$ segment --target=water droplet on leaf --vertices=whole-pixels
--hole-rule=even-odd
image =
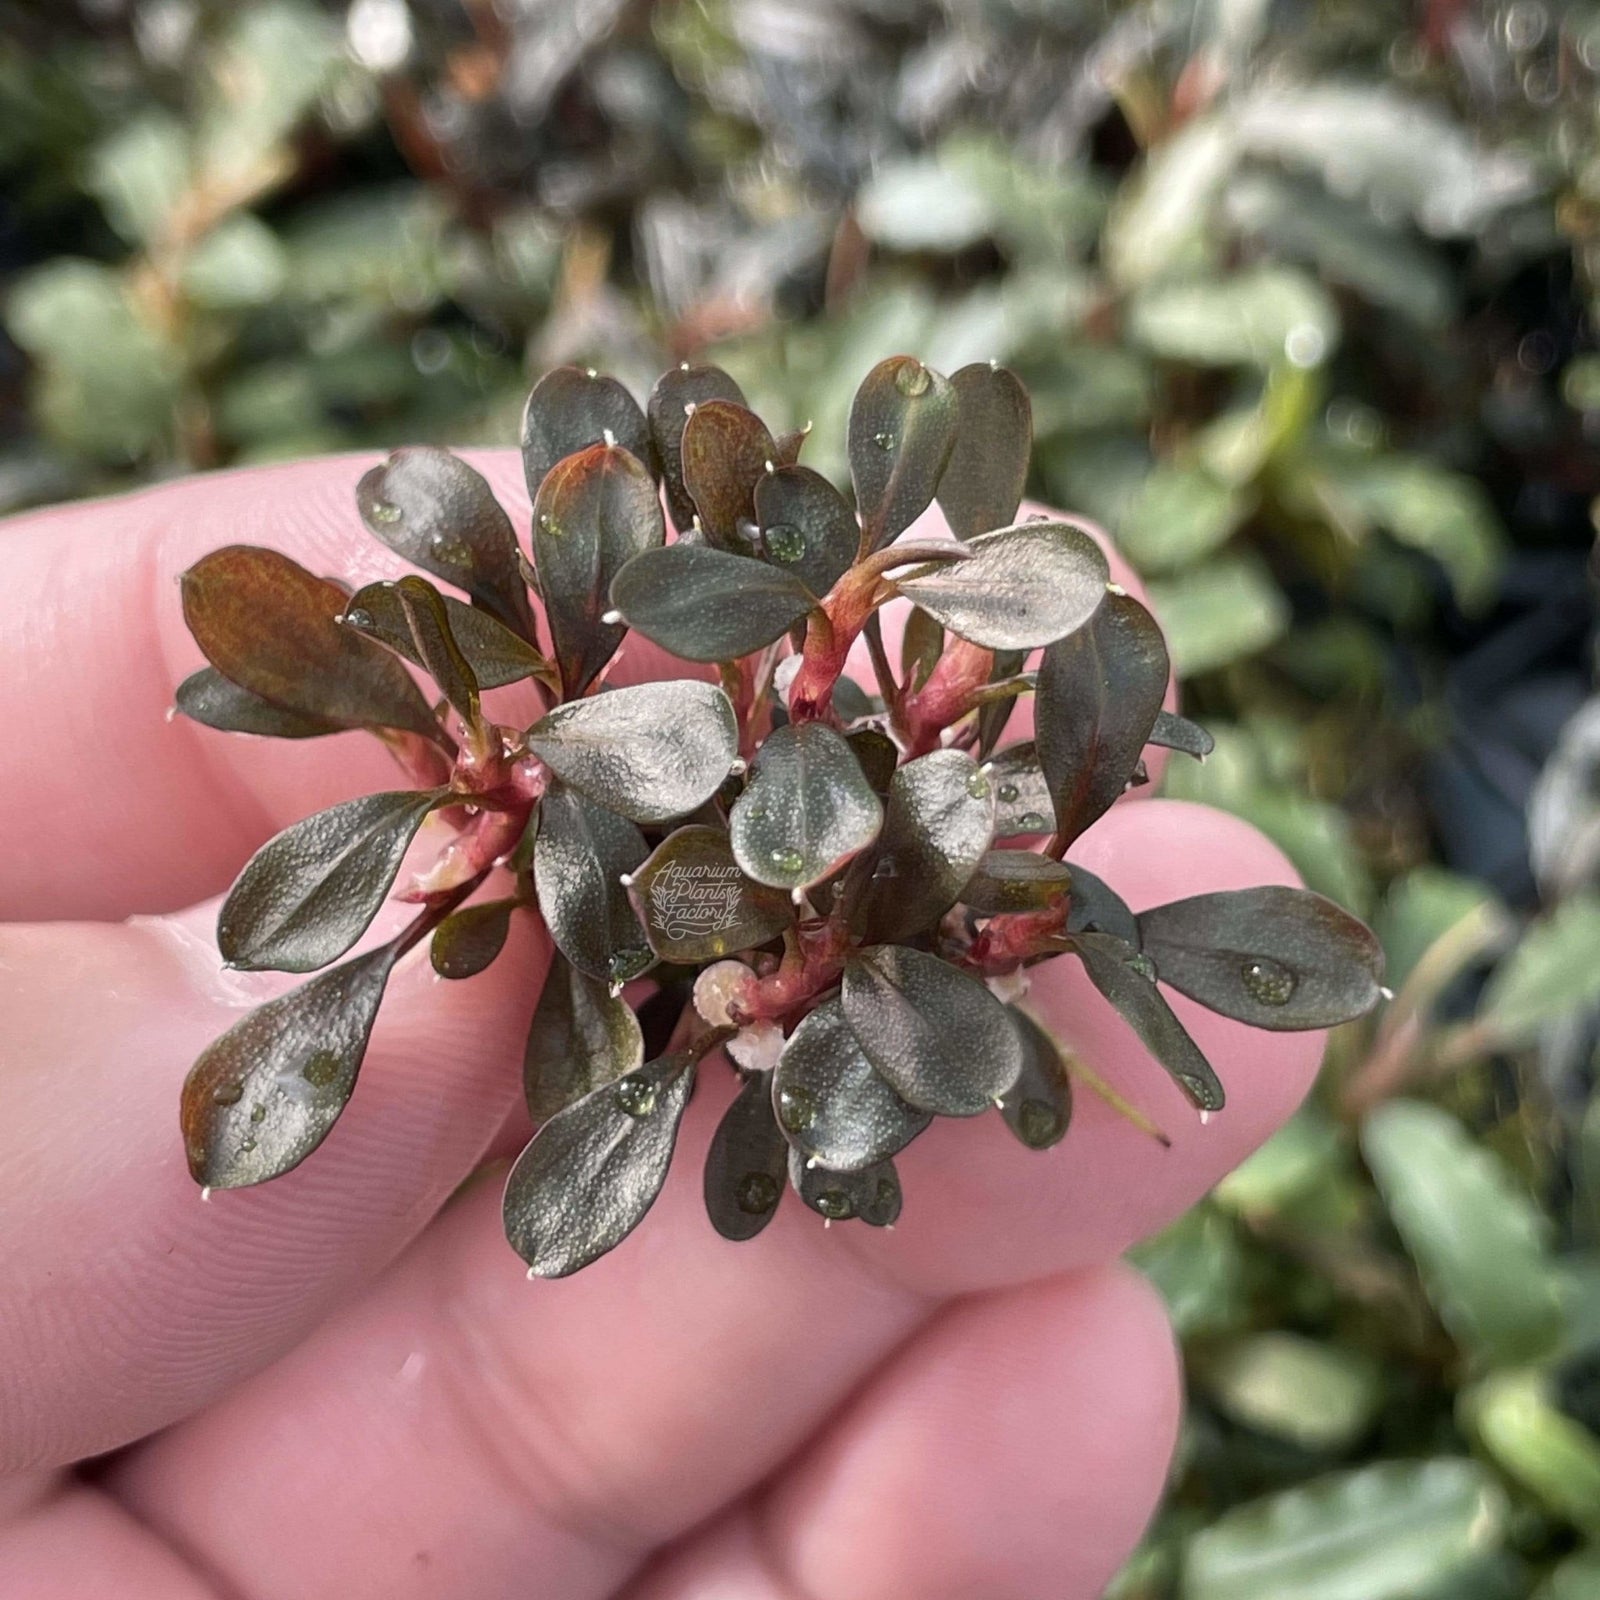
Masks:
[[[327,1049],[313,1054],[303,1067],[301,1074],[306,1081],[316,1087],[325,1087],[331,1085],[339,1076],[340,1062],[337,1054]]]
[[[372,520],[384,525],[392,525],[402,520],[403,513],[400,507],[387,501],[378,500],[373,502],[370,511]]]
[[[966,787],[970,796],[977,799],[985,799],[990,795],[991,785],[987,776],[980,769],[969,776]]]
[[[1014,783],[1007,782],[1001,784],[997,791],[997,797],[1003,803],[1007,804],[1014,803],[1019,797],[1021,789]]]
[[[788,847],[780,847],[770,853],[769,860],[772,867],[777,871],[786,875],[799,871],[803,864],[803,857],[798,850]]]
[[[813,1124],[819,1111],[814,1094],[801,1087],[781,1087],[776,1095],[776,1108],[778,1119],[784,1128],[790,1132],[797,1133],[803,1132]]]
[[[895,384],[900,393],[909,397],[916,397],[926,393],[931,385],[932,378],[927,368],[920,363],[908,361],[899,368],[895,376]]]
[[[1296,975],[1284,965],[1266,957],[1254,957],[1241,964],[1240,975],[1245,988],[1258,1003],[1269,1006],[1282,1006],[1292,998],[1297,985]]]
[[[806,552],[806,540],[803,532],[796,524],[778,523],[768,527],[765,534],[767,550],[774,559],[786,563],[792,563],[802,558]]]
[[[749,1172],[740,1179],[736,1189],[736,1201],[740,1210],[749,1215],[763,1215],[770,1211],[778,1201],[780,1192],[777,1184],[769,1174],[762,1172]]]
[[[853,1206],[849,1195],[845,1191],[837,1189],[828,1189],[818,1193],[815,1200],[816,1208],[828,1221],[848,1219],[853,1213]]]
[[[650,1079],[639,1073],[631,1073],[618,1080],[615,1091],[616,1104],[629,1116],[639,1118],[649,1115],[655,1107],[657,1096],[656,1087]]]
[[[894,449],[896,442],[895,435],[890,432],[879,432],[874,435],[874,443],[881,449],[887,452]]]
[[[235,1105],[243,1098],[243,1085],[239,1082],[231,1082],[219,1086],[213,1093],[212,1098],[214,1104],[225,1107]]]
[[[1046,822],[1041,814],[1034,812],[1025,812],[1017,820],[1017,826],[1020,831],[1027,832],[1041,832],[1046,828]]]
[[[1038,1099],[1027,1099],[1020,1105],[1017,1115],[1017,1128],[1024,1143],[1033,1148],[1043,1148],[1052,1143],[1060,1129],[1060,1117],[1055,1107],[1046,1101]]]
[[[650,965],[652,958],[649,948],[624,948],[614,952],[607,960],[608,977],[613,984],[626,983],[636,977]]]
[[[1153,961],[1146,955],[1142,953],[1135,953],[1127,959],[1126,963],[1129,968],[1148,980],[1154,982],[1157,976],[1157,970]]]

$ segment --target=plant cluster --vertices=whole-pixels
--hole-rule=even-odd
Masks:
[[[215,550],[183,575],[183,613],[210,664],[179,686],[179,709],[212,727],[287,737],[369,728],[393,750],[413,786],[344,802],[284,830],[246,864],[218,915],[218,949],[232,967],[319,974],[247,1016],[205,1050],[185,1082],[181,1116],[192,1174],[211,1188],[253,1185],[293,1168],[319,1145],[349,1100],[389,973],[423,939],[441,977],[466,979],[496,960],[518,911],[538,911],[557,948],[527,1038],[525,1088],[538,1131],[511,1171],[504,1200],[507,1235],[534,1275],[567,1275],[615,1247],[659,1193],[700,1062],[721,1045],[744,1081],[709,1150],[704,1192],[712,1223],[729,1239],[760,1233],[789,1187],[824,1219],[892,1224],[902,1201],[892,1158],[939,1117],[998,1112],[1026,1146],[1051,1147],[1067,1132],[1071,1088],[1060,1049],[1019,1004],[1031,967],[1062,955],[1077,960],[1203,1116],[1223,1109],[1224,1087],[1163,996],[1162,983],[1223,1014],[1269,1029],[1320,1029],[1366,1013],[1380,996],[1381,955],[1372,933],[1326,898],[1284,886],[1210,894],[1133,913],[1108,885],[1066,858],[1075,840],[1135,782],[1151,743],[1204,755],[1205,733],[1164,708],[1169,658],[1154,618],[1115,584],[1097,540],[1071,518],[1017,517],[1031,450],[1030,401],[1013,374],[989,363],[944,375],[905,355],[877,364],[856,391],[847,433],[854,503],[799,459],[806,433],[773,436],[725,372],[686,364],[663,375],[643,410],[617,381],[574,367],[550,371],[529,395],[520,440],[532,505],[529,558],[482,476],[445,450],[403,449],[360,479],[356,500],[370,532],[465,599],[415,574],[349,592],[265,548]],[[604,675],[628,629],[715,674],[608,689]],[[446,837],[399,893],[419,910],[402,934],[352,957],[430,817]],[[543,705],[532,722],[495,720],[486,694],[526,680]],[[649,973],[666,1036],[654,1050],[623,988]],[[901,538],[936,498],[955,538]],[[909,604],[896,672],[880,617],[891,600]],[[1033,696],[1033,738],[1005,743],[1012,712]],[[871,691],[847,675],[858,639],[872,665]],[[433,680],[434,704],[407,668]]]

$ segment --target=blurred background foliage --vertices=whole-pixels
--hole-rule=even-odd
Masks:
[[[1169,1301],[1188,1356],[1191,1406],[1167,1508],[1113,1591],[1120,1600],[1480,1600],[1600,1596],[1600,701],[1593,701],[1593,512],[1600,489],[1600,4],[1593,0],[581,0],[64,0],[51,7],[0,0],[0,510],[204,467],[411,441],[507,443],[531,375],[559,360],[606,366],[641,391],[664,362],[692,356],[728,365],[775,425],[817,424],[808,459],[838,477],[847,399],[872,361],[909,350],[944,368],[992,356],[1016,367],[1035,395],[1037,495],[1101,519],[1150,585],[1214,757],[1172,770],[1168,791],[1228,807],[1272,835],[1312,885],[1376,921],[1398,997],[1374,1022],[1342,1030],[1312,1105],[1200,1208],[1138,1255]]]

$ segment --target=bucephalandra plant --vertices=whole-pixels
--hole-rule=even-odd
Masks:
[[[201,1054],[182,1091],[182,1126],[192,1175],[206,1187],[246,1187],[290,1170],[317,1148],[349,1100],[390,971],[424,939],[440,976],[465,980],[500,956],[513,915],[538,913],[557,948],[528,1031],[524,1088],[538,1131],[511,1171],[504,1200],[507,1236],[535,1276],[567,1275],[615,1247],[659,1193],[700,1064],[720,1046],[744,1081],[710,1145],[704,1195],[713,1225],[732,1240],[760,1233],[789,1187],[825,1219],[892,1224],[902,1203],[893,1157],[936,1118],[999,1113],[1024,1145],[1045,1149],[1067,1132],[1071,1087],[1060,1048],[1017,1003],[1028,967],[1061,956],[1075,959],[1203,1115],[1223,1108],[1223,1085],[1164,999],[1161,985],[1263,1029],[1319,1029],[1366,1013],[1380,996],[1381,951],[1364,925],[1319,895],[1284,887],[1213,893],[1135,913],[1070,855],[1074,842],[1143,772],[1146,745],[1205,755],[1205,732],[1163,709],[1168,653],[1151,613],[1112,583],[1097,541],[1070,518],[1017,518],[1031,447],[1030,402],[1012,373],[982,364],[945,377],[907,356],[872,369],[853,400],[847,441],[855,503],[799,460],[804,433],[773,437],[725,372],[686,365],[663,375],[643,412],[618,382],[570,367],[548,373],[528,398],[521,445],[533,506],[528,553],[480,474],[443,449],[402,449],[356,485],[361,517],[379,541],[459,594],[414,575],[349,591],[263,547],[220,548],[183,575],[183,611],[210,664],[178,687],[178,708],[214,728],[297,739],[364,727],[390,747],[409,786],[344,802],[288,828],[253,855],[218,916],[219,951],[233,968],[318,974],[246,1016]],[[607,689],[604,675],[629,627],[709,675]],[[352,958],[430,817],[448,839],[398,893],[418,911],[401,935]],[[493,721],[484,694],[527,681],[543,709],[527,727]],[[895,668],[879,620],[891,600],[911,602]],[[901,541],[936,498],[955,538]],[[1034,696],[1034,738],[1003,744],[1012,710]],[[871,665],[871,688],[845,674],[859,640]],[[649,974],[650,996],[636,1015],[623,986]]]

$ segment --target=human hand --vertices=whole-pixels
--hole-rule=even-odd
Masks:
[[[1067,1140],[1043,1156],[1020,1148],[994,1119],[935,1127],[897,1160],[909,1203],[895,1231],[831,1229],[791,1203],[759,1240],[735,1250],[704,1220],[697,1163],[733,1084],[710,1072],[683,1125],[688,1149],[641,1233],[575,1279],[530,1285],[501,1237],[498,1183],[461,1184],[485,1158],[521,1142],[520,1050],[547,946],[529,918],[516,919],[507,956],[475,980],[436,985],[420,952],[395,972],[354,1099],[322,1151],[273,1185],[201,1200],[184,1167],[176,1094],[193,1056],[279,980],[220,972],[211,932],[217,896],[257,844],[308,811],[394,782],[379,746],[353,733],[299,743],[226,737],[165,716],[175,684],[200,661],[183,627],[174,577],[218,543],[262,543],[357,583],[402,570],[359,526],[351,492],[362,465],[348,458],[217,476],[0,526],[11,621],[0,644],[17,730],[0,757],[12,841],[0,871],[0,1151],[0,1594],[7,1600],[184,1600],[539,1596],[683,1600],[1096,1596],[1136,1539],[1160,1492],[1179,1412],[1176,1358],[1158,1302],[1114,1257],[1179,1214],[1289,1115],[1315,1075],[1321,1035],[1260,1033],[1173,996],[1171,1003],[1227,1084],[1228,1108],[1206,1126],[1072,963],[1040,968],[1030,1000],[1052,1030],[1172,1135],[1167,1150],[1081,1092]],[[1293,878],[1278,851],[1236,819],[1178,802],[1137,799],[1115,806],[1073,849],[1134,906]],[[516,457],[475,457],[517,522],[529,515]],[[676,670],[631,639],[614,682]]]

